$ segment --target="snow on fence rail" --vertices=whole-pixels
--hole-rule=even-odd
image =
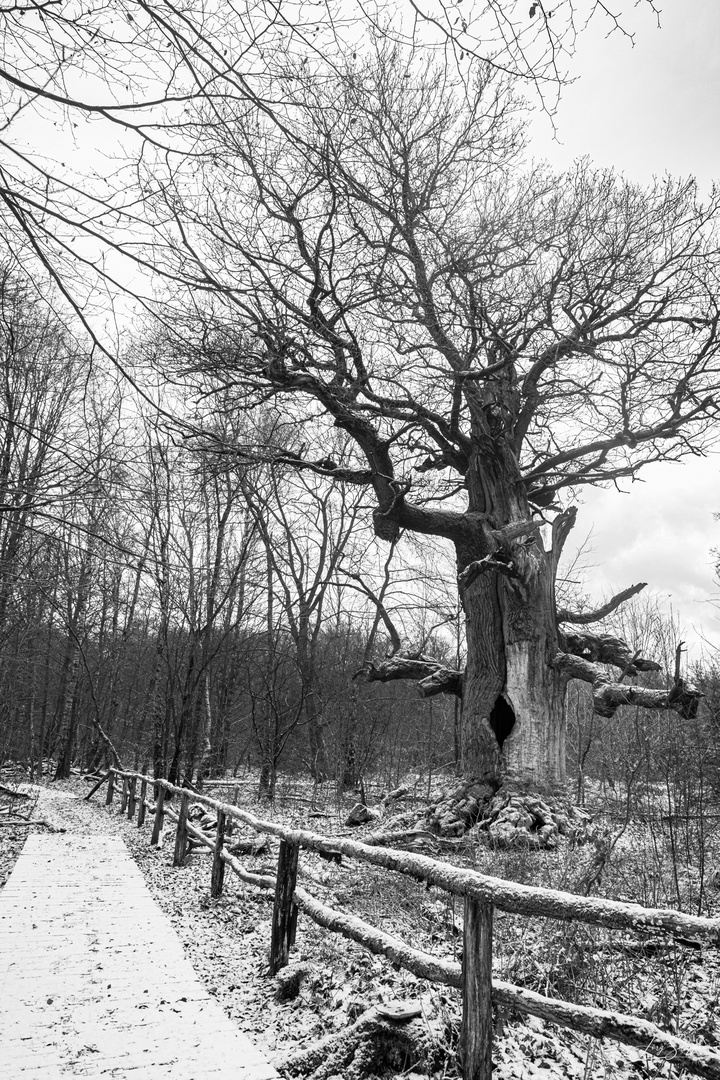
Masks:
[[[138,828],[144,823],[146,808],[154,814],[151,844],[161,843],[165,815],[177,822],[173,865],[181,865],[188,850],[188,837],[212,849],[211,895],[217,897],[222,893],[225,865],[246,883],[275,891],[270,958],[271,975],[287,964],[290,945],[294,943],[298,909],[326,929],[344,935],[423,978],[461,989],[463,1002],[461,1041],[464,1080],[491,1080],[492,1004],[517,1010],[598,1038],[608,1038],[643,1050],[693,1074],[713,1080],[720,1080],[720,1055],[705,1047],[666,1033],[652,1023],[634,1016],[568,1003],[492,978],[492,932],[494,907],[517,915],[550,917],[635,932],[669,934],[680,941],[720,945],[720,920],[575,894],[498,879],[417,854],[368,845],[340,837],[328,838],[305,830],[291,829],[257,817],[238,807],[142,774],[111,769],[86,797],[108,779],[107,805],[112,802],[116,779],[122,779],[121,811],[133,818],[138,805]],[[326,906],[296,884],[299,849],[303,848],[334,856],[340,854],[418,879],[465,899],[463,965],[422,952],[358,918]],[[247,871],[224,845],[234,820],[281,840],[276,878]],[[217,812],[216,840],[211,840],[187,819],[191,799]],[[166,807],[166,793],[180,796],[178,811]],[[157,793],[154,804],[147,801],[148,787]]]

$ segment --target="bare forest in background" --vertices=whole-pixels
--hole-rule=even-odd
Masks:
[[[182,782],[253,773],[264,796],[272,798],[279,773],[352,788],[366,782],[390,789],[412,774],[419,794],[429,793],[434,778],[459,770],[457,702],[444,696],[423,699],[407,683],[363,681],[357,674],[393,649],[383,616],[419,651],[429,650],[455,668],[462,665],[464,645],[448,552],[409,541],[379,548],[366,524],[361,494],[347,495],[321,478],[276,465],[241,465],[184,444],[142,402],[92,359],[84,339],[18,273],[4,272],[0,297],[3,405],[0,540],[0,763],[21,762],[33,777],[69,775],[71,764],[90,771],[116,762]],[[711,659],[693,673],[705,696],[695,720],[680,720],[674,712],[627,708],[607,719],[594,714],[588,688],[573,682],[568,697],[568,775],[576,803],[611,805],[618,820],[642,813],[678,819],[678,834],[697,851],[718,791],[719,666]],[[663,672],[671,672],[681,630],[651,600],[634,599],[607,628],[659,659]],[[264,437],[283,435],[282,415],[268,407],[263,416]],[[129,350],[140,364],[159,342],[138,339]],[[561,595],[583,602],[560,572]],[[221,436],[250,441],[256,434],[245,428]],[[664,686],[665,674],[647,673],[647,685]],[[209,414],[206,425],[228,423]]]
[[[371,595],[385,595],[398,623],[448,656],[458,648],[458,618],[433,567],[408,545],[403,566],[398,551],[380,552],[358,519],[361,504],[314,477],[296,476],[279,467],[241,467],[194,450],[143,413],[143,404],[91,361],[90,351],[26,283],[6,272],[0,297],[3,414],[0,537],[1,716],[0,761],[22,761],[34,775],[68,775],[72,763],[90,770],[120,760],[175,780],[260,769],[263,788],[271,796],[279,769],[352,784],[379,768],[388,779],[410,769],[449,769],[455,760],[453,703],[421,700],[400,685],[370,686],[353,678],[371,654],[382,654],[388,643]],[[282,421],[269,409],[263,421],[277,430]]]

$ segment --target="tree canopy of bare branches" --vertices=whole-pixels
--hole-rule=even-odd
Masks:
[[[155,160],[142,176],[146,205],[154,211],[163,272],[190,289],[182,318],[171,295],[168,302],[191,374],[204,394],[219,392],[246,408],[273,398],[305,418],[303,452],[277,450],[278,459],[372,491],[376,534],[391,542],[401,530],[447,539],[455,548],[459,587],[467,619],[468,663],[462,682],[464,767],[495,782],[502,775],[548,784],[563,779],[563,696],[567,677],[600,678],[598,672],[561,658],[573,653],[571,636],[560,631],[553,597],[557,563],[576,514],[568,503],[579,486],[634,478],[644,464],[704,451],[714,437],[720,374],[718,323],[718,191],[701,205],[692,181],[660,180],[646,189],[580,161],[566,176],[523,165],[514,98],[492,73],[478,71],[471,82],[455,80],[424,57],[380,41],[374,55],[307,67],[289,60],[277,82],[275,111],[237,101],[206,101],[195,117],[196,154],[191,161]],[[322,452],[331,426],[348,434],[355,451],[341,463]]]

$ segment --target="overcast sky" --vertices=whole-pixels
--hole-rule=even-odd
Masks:
[[[720,0],[661,0],[660,29],[645,3],[625,21],[636,33],[634,46],[619,34],[604,36],[608,26],[599,22],[581,37],[573,69],[579,78],[565,90],[556,117],[557,141],[552,140],[549,122],[539,117],[534,124],[533,152],[561,167],[586,154],[601,166],[613,166],[635,181],[649,181],[654,174],[695,175],[705,192],[720,175]],[[720,593],[715,580],[711,548],[720,546],[720,524],[712,515],[720,512],[720,456],[678,464],[654,465],[641,474],[643,482],[621,484],[627,494],[610,491],[590,491],[584,499],[576,528],[578,543],[592,528],[595,564],[589,585],[595,595],[607,594],[642,580],[679,616],[694,658],[712,651],[700,641],[704,635],[720,650],[720,610],[707,601]]]
[[[564,91],[555,119],[556,139],[547,118],[539,114],[533,125],[532,153],[561,167],[586,154],[598,165],[612,166],[640,182],[665,173],[696,176],[705,192],[720,173],[720,0],[657,0],[662,7],[660,28],[646,0],[633,10],[631,0],[618,0],[618,7],[630,8],[623,24],[636,35],[634,45],[618,31],[607,37],[608,22],[599,18],[581,35],[572,71],[578,76]],[[592,530],[594,567],[587,586],[599,599],[642,579],[681,620],[685,638],[693,644],[693,657],[700,658],[704,636],[720,651],[720,608],[709,603],[720,591],[715,579],[711,548],[720,546],[720,523],[712,516],[720,511],[720,455],[715,458],[649,467],[641,476],[642,482],[622,484],[626,494],[615,491],[586,491],[574,535],[578,543]]]

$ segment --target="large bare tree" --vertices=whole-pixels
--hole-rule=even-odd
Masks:
[[[443,538],[453,546],[467,633],[467,667],[462,673],[405,650],[367,669],[369,679],[416,678],[423,694],[445,692],[461,696],[463,769],[495,786],[504,779],[540,787],[564,781],[565,690],[569,677],[593,683],[596,707],[607,715],[626,702],[692,713],[698,697],[678,675],[671,689],[646,689],[625,681],[658,665],[633,653],[623,641],[583,630],[641,587],[635,585],[596,612],[557,611],[554,584],[561,552],[576,517],[571,498],[579,487],[633,479],[644,464],[702,452],[712,439],[720,371],[718,325],[718,191],[700,205],[694,184],[666,178],[645,189],[582,162],[564,176],[524,166],[513,101],[489,73],[457,84],[421,56],[380,42],[374,60],[348,57],[342,64],[288,65],[276,87],[275,113],[235,101],[209,101],[196,117],[196,152],[191,162],[154,161],[143,182],[146,204],[155,207],[163,272],[188,285],[192,303],[173,316],[185,350],[194,350],[192,373],[206,393],[232,394],[243,408],[275,398],[303,423],[303,453],[267,447],[280,460],[374,492],[376,535],[391,542],[401,530]],[[355,457],[338,464],[326,452],[329,425],[350,435]]]
[[[271,84],[286,55],[306,64],[347,51],[364,54],[379,38],[441,58],[448,70],[469,81],[480,65],[505,75],[550,113],[572,69],[578,39],[592,20],[632,40],[639,6],[650,26],[659,19],[655,0],[619,3],[611,9],[601,1],[556,0],[552,7],[527,0],[400,0],[302,0],[288,5],[269,0],[197,0],[192,4],[170,0],[19,0],[0,6],[0,130],[0,216],[4,232],[17,251],[31,251],[55,277],[84,319],[91,323],[98,300],[98,269],[113,293],[128,287],[136,298],[151,292],[136,267],[148,268],[137,247],[137,233],[143,226],[142,200],[113,185],[126,153],[138,149],[194,153],[192,127],[187,127],[188,107],[201,100],[248,103],[272,117],[280,103]]]

